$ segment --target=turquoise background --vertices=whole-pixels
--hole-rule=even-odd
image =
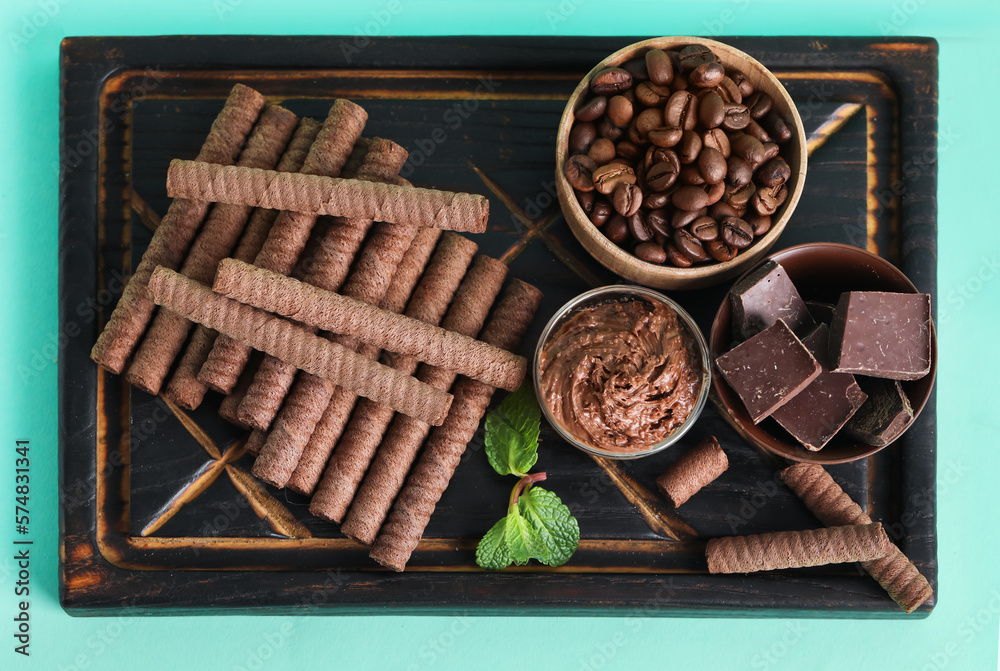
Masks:
[[[379,33],[387,35],[482,34],[923,35],[940,41],[940,133],[939,180],[939,497],[940,575],[939,604],[929,619],[876,621],[704,619],[368,617],[333,618],[213,617],[71,619],[57,602],[57,418],[56,383],[57,181],[49,165],[58,160],[58,48],[65,35],[229,33],[358,34],[391,0],[298,3],[268,0],[175,0],[165,3],[68,0],[4,0],[0,15],[0,90],[4,97],[0,143],[0,268],[2,276],[0,359],[3,401],[0,405],[0,668],[71,669],[179,668],[247,669],[368,668],[535,668],[579,670],[638,667],[788,669],[995,669],[1000,601],[996,530],[998,468],[996,390],[986,373],[996,373],[1000,254],[996,249],[996,112],[1000,107],[996,78],[1000,63],[996,43],[1000,15],[995,2],[910,0],[821,3],[738,0],[722,2],[627,2],[610,11],[597,0],[466,2],[398,0],[403,7]],[[31,439],[33,537],[32,642],[30,659],[13,653],[14,571],[10,541],[12,531],[14,440]]]

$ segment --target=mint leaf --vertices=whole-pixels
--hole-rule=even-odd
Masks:
[[[505,540],[515,563],[519,565],[526,564],[529,559],[546,556],[547,550],[545,543],[529,521],[522,516],[518,505],[510,507],[506,518]]]
[[[527,521],[542,541],[545,552],[534,556],[544,563],[554,567],[566,563],[574,553],[579,543],[580,535],[578,523],[566,505],[562,503],[557,495],[545,489],[535,486],[519,497],[518,506],[522,519]]]
[[[531,385],[525,384],[515,392],[509,394],[498,407],[487,415],[485,426],[485,443],[486,453],[491,465],[501,475],[512,474],[523,475],[527,473],[537,460],[537,451],[540,429],[540,410]]]
[[[476,552],[476,562],[482,568],[490,570],[500,570],[512,564],[513,558],[505,540],[507,518],[503,517],[493,526],[479,542]]]

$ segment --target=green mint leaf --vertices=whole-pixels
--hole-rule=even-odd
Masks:
[[[518,504],[510,507],[506,518],[505,541],[515,563],[519,565],[526,564],[530,558],[538,558],[546,555],[547,549],[544,541],[529,521],[522,516]]]
[[[580,535],[578,523],[566,505],[562,503],[557,494],[534,485],[528,492],[519,497],[518,506],[522,519],[527,521],[544,544],[545,552],[540,555],[532,555],[544,563],[554,567],[565,564],[574,553],[579,543]]]
[[[479,566],[488,570],[499,570],[507,567],[514,561],[505,539],[507,520],[505,516],[497,522],[483,537],[478,544],[476,552],[476,561]]]
[[[540,411],[531,384],[525,384],[515,392],[509,394],[498,407],[487,415],[485,426],[485,443],[486,453],[490,463],[500,475],[514,474],[525,475],[537,460],[537,451],[540,429]]]

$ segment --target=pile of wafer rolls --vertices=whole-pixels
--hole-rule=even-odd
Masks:
[[[489,201],[480,195],[417,188],[398,176],[408,153],[392,140],[361,137],[368,114],[349,100],[335,100],[324,122],[299,117],[239,83],[235,85],[194,161],[173,160],[167,174],[167,191],[173,200],[91,353],[95,362],[150,394],[160,394],[185,409],[198,408],[209,389],[225,394],[219,414],[250,430],[246,450],[256,455],[252,473],[267,483],[311,495],[311,513],[341,524],[346,535],[372,546],[371,557],[394,570],[404,569],[496,389],[516,390],[526,377],[526,359],[513,353],[533,319],[542,295],[535,287],[507,276],[507,265],[478,253],[478,244],[458,234],[485,231]]]

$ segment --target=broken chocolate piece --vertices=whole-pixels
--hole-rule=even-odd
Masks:
[[[773,413],[772,417],[807,449],[813,451],[820,450],[860,408],[867,397],[850,373],[831,373],[825,362],[829,338],[829,328],[822,323],[802,342],[822,366],[822,372],[810,385]]]
[[[843,428],[845,434],[867,444],[880,447],[886,446],[898,437],[908,426],[914,415],[913,408],[898,381],[858,376],[857,380],[861,388],[868,396],[867,400]]]
[[[799,337],[803,337],[815,327],[816,323],[803,300],[782,266],[774,261],[768,261],[734,286],[730,292],[734,338],[740,341],[745,340],[774,324],[778,319],[783,319],[788,327]]]
[[[766,418],[810,384],[821,372],[822,366],[780,318],[776,323],[716,359],[716,365],[728,383],[739,396],[755,424]]]
[[[931,359],[931,308],[929,295],[881,292],[844,292],[838,302],[831,327],[830,341],[831,369],[835,372],[847,372],[882,378],[905,380],[919,379],[930,371]]]

